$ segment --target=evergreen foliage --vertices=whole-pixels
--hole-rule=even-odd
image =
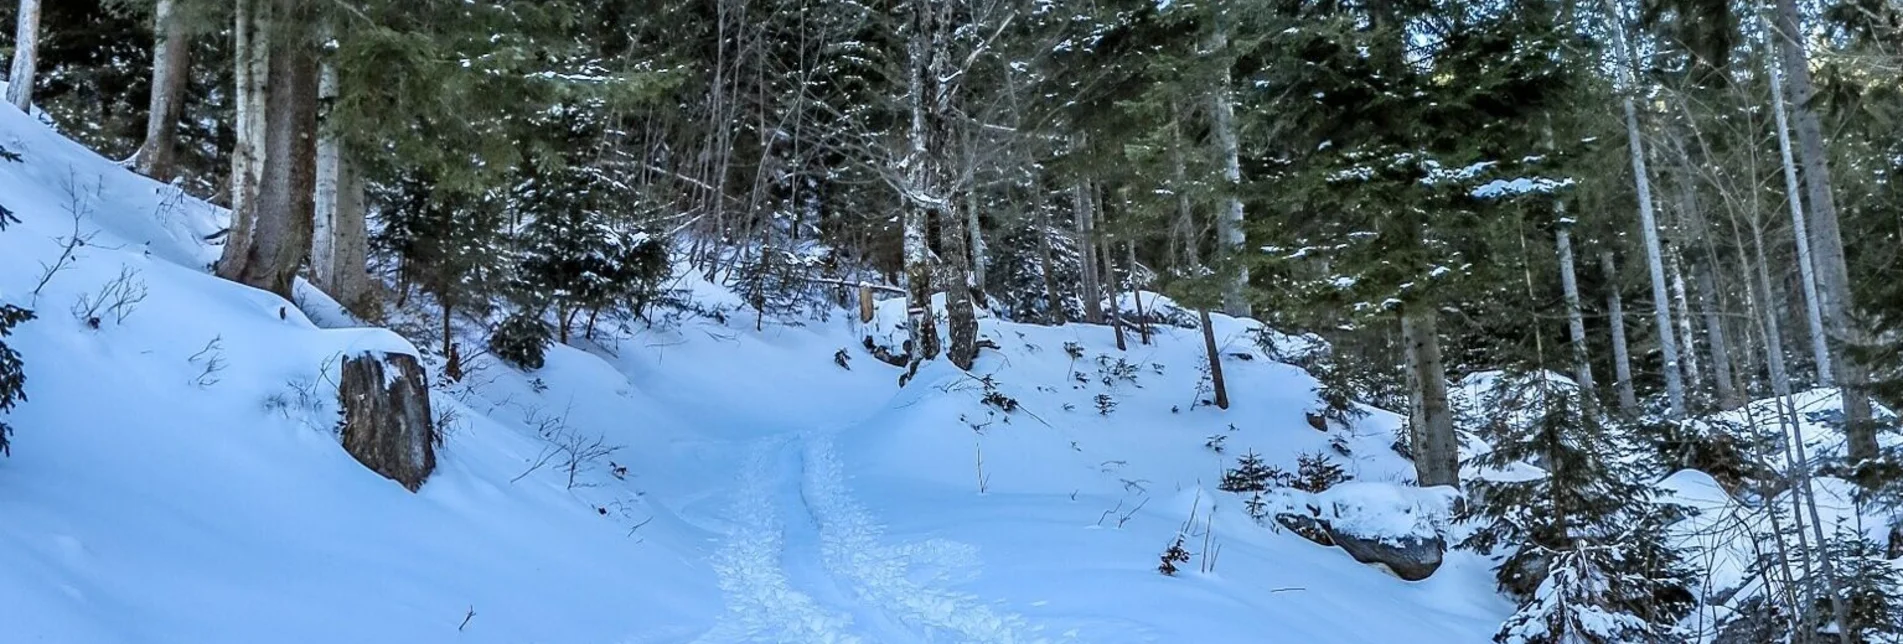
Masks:
[[[546,350],[553,338],[547,326],[538,316],[524,312],[517,312],[506,317],[491,334],[488,341],[489,350],[503,361],[522,369],[531,370],[539,369],[544,366]]]
[[[1662,502],[1650,481],[1653,475],[1618,428],[1581,411],[1574,392],[1523,379],[1500,388],[1500,395],[1488,405],[1499,425],[1493,450],[1469,461],[1476,468],[1501,468],[1517,463],[1537,463],[1545,474],[1523,480],[1483,480],[1471,484],[1474,499],[1460,517],[1480,526],[1461,545],[1486,554],[1505,551],[1496,576],[1502,589],[1523,597],[1520,611],[1504,625],[1497,639],[1503,642],[1645,642],[1670,635],[1672,625],[1693,605],[1689,568],[1667,539],[1665,528],[1684,516],[1681,508]]]

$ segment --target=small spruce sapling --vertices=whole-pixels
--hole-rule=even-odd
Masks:
[[[1309,493],[1319,493],[1350,479],[1341,466],[1324,454],[1318,453],[1304,453],[1298,457],[1298,469],[1290,486]]]
[[[1189,563],[1191,554],[1185,548],[1185,536],[1180,533],[1161,555],[1158,571],[1167,576],[1175,576],[1179,570],[1177,563]]]

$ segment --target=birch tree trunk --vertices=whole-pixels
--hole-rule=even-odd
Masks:
[[[1582,399],[1590,402],[1595,399],[1596,388],[1587,347],[1587,339],[1575,268],[1575,258],[1570,236],[1571,220],[1564,217],[1563,202],[1561,207],[1561,220],[1556,227],[1556,243],[1563,296],[1567,312],[1570,354],[1574,364],[1575,379],[1583,393]]]
[[[250,251],[253,222],[256,217],[256,200],[260,175],[265,159],[264,137],[266,121],[265,104],[268,94],[266,80],[269,57],[269,6],[265,0],[236,0],[234,27],[235,138],[229,189],[230,223],[219,265],[220,275],[226,275],[225,265],[238,262]]]
[[[309,250],[313,221],[316,169],[318,65],[313,41],[283,32],[272,39],[266,80],[272,89],[265,107],[264,121],[269,124],[263,140],[264,154],[250,238],[243,253],[233,256],[229,245],[219,267],[219,276],[292,298],[292,286],[300,264]],[[287,25],[309,24],[313,16],[308,0],[274,0],[275,9]]]
[[[1683,268],[1682,254],[1678,243],[1666,246],[1667,268],[1671,287],[1672,303],[1678,327],[1678,338],[1682,339],[1681,355],[1688,392],[1696,392],[1702,389],[1702,372],[1698,359],[1694,328],[1687,286]]]
[[[1620,60],[1619,68],[1625,89],[1622,105],[1627,133],[1630,160],[1636,183],[1641,232],[1646,252],[1652,287],[1654,315],[1660,350],[1664,363],[1663,373],[1667,392],[1669,418],[1682,418],[1685,410],[1685,389],[1679,352],[1674,330],[1664,260],[1654,208],[1652,190],[1633,92],[1638,88],[1631,66],[1637,62],[1627,41],[1623,14],[1612,0],[1606,0],[1614,21],[1611,28]]]
[[[984,239],[979,203],[976,189],[967,188],[967,211],[965,217],[967,229],[965,234],[969,249],[970,280],[974,297],[981,298],[987,287],[988,247]],[[979,305],[988,305],[983,301],[979,301]]]
[[[190,44],[183,21],[176,15],[175,0],[159,0],[155,8],[155,33],[154,60],[145,140],[132,158],[135,171],[162,182],[169,182],[173,176],[176,145],[176,129],[182,113],[184,91],[189,74]]]
[[[1821,312],[1826,329],[1838,343],[1855,347],[1864,337],[1850,318],[1854,305],[1850,290],[1846,258],[1820,121],[1811,103],[1815,96],[1796,0],[1777,0],[1774,31],[1778,37],[1789,104],[1789,117],[1797,138],[1797,155],[1802,164],[1805,189],[1812,215],[1808,232]],[[1833,365],[1836,384],[1842,387],[1848,462],[1854,464],[1877,457],[1878,447],[1870,403],[1863,390],[1867,376],[1863,366],[1839,349]]]
[[[1218,266],[1226,265],[1229,273],[1223,283],[1222,305],[1224,313],[1237,317],[1248,317],[1253,313],[1247,297],[1248,270],[1242,259],[1244,244],[1243,224],[1245,219],[1244,206],[1237,192],[1241,183],[1239,148],[1230,87],[1230,73],[1226,62],[1210,93],[1212,128],[1219,158],[1222,164],[1225,190],[1217,218],[1218,235],[1225,261]],[[1210,31],[1207,54],[1226,58],[1229,43],[1228,20],[1222,14],[1223,10],[1219,4],[1215,9],[1218,18]]]
[[[320,114],[320,131],[316,149],[316,188],[314,225],[310,258],[312,278],[316,285],[359,316],[369,317],[377,312],[371,283],[367,270],[367,230],[363,183],[326,114]],[[338,69],[327,59],[321,67],[318,93],[321,105],[330,105],[337,99],[339,90]]]
[[[1768,63],[1774,117],[1785,189],[1797,252],[1797,258],[1812,356],[1817,369],[1817,380],[1822,387],[1835,386],[1833,359],[1828,342],[1828,332],[1824,325],[1820,298],[1809,236],[1809,228],[1802,201],[1798,174],[1789,133],[1788,116],[1783,93],[1782,71],[1777,63]]]
[[[1458,445],[1448,401],[1445,373],[1437,333],[1437,311],[1431,305],[1411,303],[1403,308],[1401,317],[1402,335],[1408,366],[1408,380],[1410,395],[1410,440],[1417,477],[1417,484],[1423,487],[1446,485],[1458,487]]]
[[[1625,326],[1625,319],[1613,252],[1606,249],[1600,253],[1599,260],[1607,285],[1607,302],[1616,391],[1621,410],[1628,414],[1634,414],[1639,410],[1632,376],[1629,347]]]
[[[41,0],[20,0],[16,21],[15,53],[11,62],[6,100],[24,112],[31,112],[34,83],[37,69],[37,54],[41,8]]]
[[[915,3],[908,42],[907,104],[910,112],[909,145],[904,165],[907,195],[903,220],[903,251],[908,293],[908,323],[910,368],[915,370],[920,363],[938,357],[939,343],[931,301],[935,260],[928,244],[929,209],[931,201],[937,193],[928,140],[927,109],[928,75],[930,71],[930,10],[921,3]]]

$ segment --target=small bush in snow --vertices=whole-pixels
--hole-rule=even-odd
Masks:
[[[18,352],[7,346],[3,339],[12,332],[13,327],[34,317],[31,311],[10,305],[0,305],[0,412],[5,412],[18,402],[26,400],[24,388],[25,378],[22,361]],[[10,445],[8,439],[12,432],[11,426],[4,422],[0,422],[0,455],[10,455]]]
[[[1108,355],[1100,355],[1097,359],[1099,367],[1099,380],[1106,387],[1114,387],[1120,382],[1129,382],[1134,384],[1137,378],[1138,366],[1120,357],[1114,358]]]
[[[544,366],[546,351],[552,337],[550,330],[538,316],[523,312],[518,312],[507,317],[488,338],[489,349],[500,359],[516,367],[527,370],[539,369]]]
[[[1185,537],[1179,534],[1173,542],[1161,555],[1158,571],[1167,576],[1174,576],[1179,570],[1177,563],[1189,563],[1191,554],[1185,549]]]
[[[1237,459],[1237,465],[1225,472],[1218,487],[1224,491],[1239,493],[1262,492],[1274,487],[1282,487],[1290,485],[1291,479],[1288,473],[1274,466],[1266,464],[1257,453],[1250,451]]]
[[[1107,394],[1098,394],[1094,400],[1095,406],[1101,415],[1107,415],[1116,409],[1117,401]]]
[[[1294,488],[1312,493],[1319,493],[1350,479],[1341,466],[1324,454],[1316,453],[1306,453],[1298,456],[1298,469],[1291,484]]]
[[[998,388],[996,383],[992,377],[988,375],[980,379],[984,389],[984,394],[982,400],[984,404],[989,405],[1007,413],[1015,411],[1020,407],[1017,400],[1002,393]]]

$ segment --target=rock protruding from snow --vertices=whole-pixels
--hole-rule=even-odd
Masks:
[[[1336,544],[1362,563],[1378,563],[1384,565],[1403,580],[1416,581],[1428,578],[1440,567],[1446,546],[1444,539],[1437,534],[1426,535],[1366,536],[1326,523],[1329,535]]]
[[[419,489],[435,467],[434,445],[436,436],[432,421],[426,376],[415,357],[407,354],[368,351],[343,360],[339,396],[344,415],[341,435],[345,450],[369,469],[395,481],[412,491]]]
[[[1310,497],[1304,508],[1291,503],[1273,518],[1293,532],[1318,544],[1339,546],[1359,562],[1383,565],[1403,580],[1416,581],[1430,577],[1441,565],[1446,548],[1442,530],[1449,518],[1458,492],[1446,487],[1421,488],[1385,483],[1356,481],[1343,483]]]

